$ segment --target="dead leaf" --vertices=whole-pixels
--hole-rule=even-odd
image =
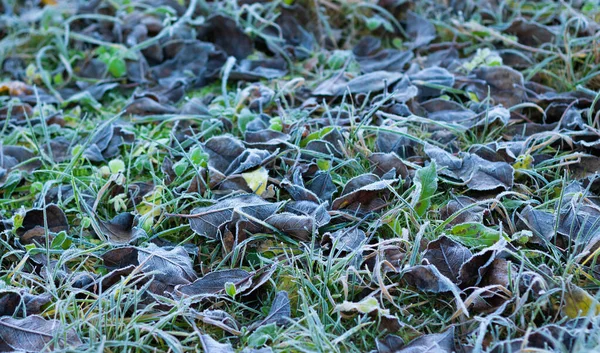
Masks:
[[[257,328],[261,326],[268,325],[273,323],[279,326],[287,326],[290,322],[291,314],[290,301],[288,297],[288,293],[285,291],[278,291],[272,303],[270,311],[264,319],[252,325],[252,328]]]
[[[441,273],[455,283],[459,283],[458,277],[460,273],[460,269],[465,262],[472,256],[472,253],[464,246],[445,236],[442,236],[436,240],[429,243],[426,251],[423,257],[428,263],[436,266]]]
[[[263,221],[275,213],[280,206],[280,203],[270,203],[255,195],[252,194],[248,195],[241,195],[223,199],[211,206],[199,207],[192,210],[190,216],[190,227],[196,234],[210,238],[217,239],[219,235],[219,227],[224,224],[232,222],[242,216],[248,215],[257,219]]]
[[[22,319],[15,319],[8,317],[4,317],[0,318],[0,345],[4,344],[16,351],[41,352],[46,352],[67,347],[77,347],[83,345],[75,330],[73,328],[66,330],[58,320],[47,320],[37,315],[33,315]]]
[[[69,229],[67,218],[63,211],[55,204],[46,205],[46,208],[35,208],[27,211],[23,217],[22,226],[17,230],[20,240],[23,244],[32,244],[36,242],[41,245],[46,245],[46,232],[52,236],[62,231],[68,231]]]
[[[231,269],[211,272],[202,277],[190,284],[181,285],[176,288],[177,292],[187,296],[213,296],[225,294],[225,287],[227,283],[232,283],[235,287],[237,293],[241,293],[246,290],[249,289],[252,283],[253,274],[241,269]]]

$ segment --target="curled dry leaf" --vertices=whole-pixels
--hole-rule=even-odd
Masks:
[[[393,49],[381,49],[381,40],[377,38],[369,36],[365,36],[360,41],[353,49],[353,53],[363,73],[368,73],[377,71],[402,72],[404,68],[414,56],[413,51],[404,51]]]
[[[321,96],[340,96],[347,92],[353,94],[379,92],[391,86],[403,77],[401,73],[382,71],[374,71],[359,76],[349,80],[340,72],[331,78],[321,83],[313,92],[314,95]]]
[[[108,239],[108,241],[114,244],[125,244],[130,243],[141,237],[146,237],[146,232],[142,229],[137,227],[137,219],[131,212],[123,212],[113,218],[112,220],[108,221],[98,220],[99,227],[102,235]]]
[[[201,312],[197,312],[193,309],[192,312],[196,318],[200,319],[204,323],[218,327],[229,333],[236,335],[241,335],[241,331],[239,329],[239,325],[235,319],[225,311],[216,309],[217,310],[208,310],[208,309]]]
[[[395,184],[396,180],[380,180],[375,174],[366,174],[354,178],[349,181],[342,191],[341,196],[335,199],[332,204],[332,209],[336,210],[343,209],[351,212],[366,213],[373,211],[383,206],[386,202],[381,197]]]
[[[54,204],[50,204],[43,208],[35,208],[27,211],[24,216],[22,222],[22,226],[17,230],[20,240],[23,244],[32,244],[36,242],[40,244],[46,244],[46,233],[53,235],[62,231],[68,231],[69,228],[67,218],[61,208]]]
[[[49,293],[37,294],[31,294],[24,290],[10,289],[5,290],[0,290],[0,316],[14,316],[12,315],[21,316],[29,316],[41,313],[43,305],[45,306],[51,302],[52,298]]]
[[[434,25],[428,20],[412,11],[408,11],[406,19],[406,32],[412,41],[412,47],[417,48],[429,44],[432,40],[436,38],[436,30]]]
[[[153,277],[160,282],[173,286],[190,283],[198,277],[193,269],[192,261],[187,252],[183,247],[176,247],[170,250],[156,246],[155,244],[150,244],[144,248],[138,248],[138,261],[142,271],[145,273],[156,272]]]
[[[285,203],[284,211],[292,213],[299,215],[309,216],[313,219],[316,226],[319,227],[327,225],[330,221],[331,217],[328,212],[326,207],[328,203],[319,204],[315,202],[309,201],[293,201]]]
[[[391,152],[389,153],[374,153],[369,156],[369,160],[371,164],[372,172],[383,179],[393,179],[400,178],[405,181],[409,176],[408,168],[396,153]],[[390,148],[392,151],[394,148]]]
[[[543,44],[554,41],[556,35],[548,27],[536,22],[530,21],[523,18],[516,18],[505,31],[511,34],[516,35],[520,43],[530,46],[537,47]]]
[[[476,204],[475,200],[466,196],[458,196],[449,201],[446,205],[441,208],[440,213],[441,217],[446,221],[450,220],[447,225],[453,225],[470,222],[477,223],[481,223],[483,220],[484,207]]]
[[[358,250],[362,244],[366,241],[367,238],[365,232],[357,227],[350,228],[340,229],[332,233],[325,233],[321,242],[322,246],[326,244],[331,247],[332,250],[339,251],[350,252]]]
[[[456,157],[445,151],[432,145],[425,146],[425,151],[429,157],[435,161],[440,170],[440,174],[445,175],[458,180],[466,184],[471,190],[478,191],[486,191],[501,188],[507,190],[512,187],[514,179],[514,170],[512,166],[504,162],[491,162],[482,158],[477,155],[468,153],[463,153],[462,158]]]

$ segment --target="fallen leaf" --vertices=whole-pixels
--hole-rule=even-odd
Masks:
[[[197,277],[192,265],[192,262],[186,250],[182,247],[176,247],[170,250],[159,247],[152,243],[144,248],[138,248],[138,261],[141,268],[144,273],[157,272],[153,274],[155,279],[165,284],[173,286],[187,284],[194,281]]]
[[[204,335],[200,335],[200,340],[202,344],[203,351],[207,353],[235,353],[234,349],[232,348],[231,344],[220,343],[207,334],[202,334]]]
[[[119,214],[109,221],[98,220],[99,229],[106,238],[113,244],[125,244],[130,243],[141,237],[146,237],[146,232],[142,229],[137,227],[137,219],[131,212],[124,212]]]
[[[315,225],[313,216],[296,215],[288,212],[283,212],[281,213],[272,215],[265,219],[265,222],[276,228],[278,230],[288,236],[304,241],[310,241],[312,238],[313,232]]]
[[[341,209],[345,209],[351,211],[364,213],[372,211],[383,205],[386,202],[378,196],[382,195],[392,187],[396,180],[380,180],[375,174],[366,174],[350,179],[342,191],[341,196],[335,199],[332,204],[332,209],[336,210]]]
[[[564,295],[565,304],[562,308],[563,314],[572,319],[583,316],[594,315],[600,315],[600,304],[597,299],[581,288],[572,284],[568,284],[567,289]]]
[[[267,170],[263,166],[252,171],[245,172],[241,174],[248,186],[255,194],[260,195],[266,190],[269,175]]]
[[[36,242],[41,245],[46,245],[46,233],[54,235],[62,231],[68,231],[69,229],[67,218],[61,208],[54,204],[50,204],[43,208],[36,208],[28,210],[23,217],[22,226],[17,230],[20,240],[23,244],[32,244]]]
[[[253,274],[241,269],[233,269],[229,270],[226,270],[211,272],[193,282],[193,283],[183,285],[176,288],[176,292],[189,296],[210,296],[221,295],[225,293],[225,285],[228,283],[232,283],[235,285],[237,293],[241,293],[250,287],[252,283]]]
[[[81,340],[73,328],[66,330],[60,322],[56,320],[47,320],[37,315],[33,315],[22,319],[16,319],[9,317],[4,317],[0,318],[0,344],[8,345],[12,349],[16,351],[39,352],[47,352],[68,347],[77,347],[82,345]]]
[[[253,329],[264,325],[275,324],[279,326],[285,326],[289,324],[291,315],[290,301],[288,297],[288,293],[285,291],[278,291],[272,303],[270,311],[264,319],[252,325]]]
[[[327,233],[323,234],[323,238],[321,242],[321,245],[328,244],[332,250],[339,251],[350,252],[358,250],[361,245],[366,241],[367,237],[364,231],[356,227],[340,229],[332,233]]]
[[[428,263],[433,265],[445,276],[455,283],[459,283],[458,279],[462,265],[473,255],[469,249],[462,245],[445,236],[442,236],[436,240],[429,243],[423,257]]]
[[[190,224],[191,228],[196,234],[210,238],[217,239],[219,235],[219,227],[224,224],[231,222],[238,218],[240,212],[260,220],[264,220],[275,213],[280,206],[280,203],[270,203],[255,195],[241,195],[224,199],[211,206],[202,207],[196,208],[191,211]]]
[[[357,312],[363,314],[367,314],[373,311],[377,311],[385,314],[389,314],[389,310],[381,308],[379,302],[375,297],[369,297],[364,299],[359,302],[351,302],[345,301],[341,304],[336,305],[335,311],[349,313],[353,312]]]
[[[503,232],[489,228],[480,223],[471,222],[454,225],[449,231],[449,235],[454,239],[466,245],[473,247],[478,247],[491,246],[499,241],[498,240],[506,236]]]
[[[428,20],[412,11],[408,11],[406,19],[406,33],[408,34],[409,38],[413,40],[412,45],[413,48],[417,48],[429,44],[432,40],[436,38],[436,30],[433,24]]]
[[[455,351],[454,338],[454,327],[451,328],[442,333],[424,335],[415,339],[406,345],[401,347],[394,347],[393,352],[398,353],[451,353]]]

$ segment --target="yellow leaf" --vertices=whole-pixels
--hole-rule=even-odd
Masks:
[[[248,186],[252,191],[258,195],[260,195],[266,190],[268,179],[268,171],[263,167],[262,167],[255,170],[241,174]]]
[[[533,165],[534,160],[532,156],[530,155],[520,155],[516,160],[513,165],[514,170],[515,169],[531,169]]]
[[[18,81],[10,81],[6,82],[0,83],[0,94],[5,95],[17,96],[25,94],[30,93],[30,90],[26,84],[22,82]]]
[[[364,299],[359,302],[351,302],[345,301],[341,304],[336,305],[335,311],[348,312],[356,311],[360,313],[366,314],[376,310],[384,314],[389,314],[389,310],[383,309],[379,306],[379,303],[375,297],[369,297]]]
[[[575,318],[588,315],[592,311],[596,315],[600,315],[600,303],[591,295],[580,287],[569,284],[565,296],[565,305],[563,308],[563,313],[570,318]]]
[[[55,0],[42,0],[41,2],[45,5],[56,5],[57,3],[57,1]]]

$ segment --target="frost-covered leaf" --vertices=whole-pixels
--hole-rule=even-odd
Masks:
[[[144,273],[156,272],[154,275],[155,279],[161,282],[172,286],[189,283],[197,279],[197,277],[192,265],[192,261],[184,247],[176,247],[170,250],[156,246],[155,244],[149,244],[149,246],[144,248],[138,248],[138,261]]]
[[[265,325],[274,324],[281,326],[287,325],[290,322],[291,312],[290,302],[287,291],[278,291],[272,303],[270,311],[264,319],[253,325],[253,327],[257,327]]]
[[[16,319],[9,317],[4,317],[0,318],[0,346],[4,344],[16,351],[39,352],[46,352],[68,347],[78,347],[83,343],[73,328],[67,330],[58,320],[47,320],[37,315],[33,315],[22,319]]]
[[[470,250],[464,246],[445,236],[443,236],[429,243],[426,251],[423,257],[428,263],[434,265],[445,276],[457,284],[461,266],[473,255]]]
[[[311,216],[299,215],[287,212],[284,212],[272,215],[264,221],[278,230],[288,236],[304,241],[310,241],[313,233],[315,219]]]
[[[233,283],[236,287],[238,293],[242,292],[247,289],[252,285],[252,280],[253,274],[241,269],[231,269],[211,272],[200,278],[192,283],[176,287],[177,292],[181,293],[188,296],[210,296],[225,294],[225,285],[228,283]]]
[[[366,174],[354,178],[348,181],[342,192],[341,196],[335,199],[332,205],[332,209],[336,210],[341,209],[363,213],[373,211],[382,206],[386,202],[380,196],[392,187],[396,180],[380,180],[375,174]]]
[[[429,334],[421,336],[413,340],[406,345],[403,345],[399,347],[394,347],[388,351],[390,352],[399,353],[451,353],[455,351],[454,338],[454,329],[452,326],[451,328],[442,333],[434,334]],[[398,340],[396,344],[401,344]],[[378,352],[383,353],[383,351]]]
[[[280,205],[279,203],[272,203],[268,202],[256,195],[240,195],[221,200],[211,206],[201,207],[196,208],[191,211],[190,226],[195,233],[213,239],[217,239],[219,235],[219,228],[224,224],[231,222],[242,213],[261,220],[264,220],[276,212]]]
[[[235,353],[235,351],[231,345],[232,344],[221,343],[217,341],[207,334],[202,334],[204,335],[200,335],[200,339],[204,352],[209,353]]]

